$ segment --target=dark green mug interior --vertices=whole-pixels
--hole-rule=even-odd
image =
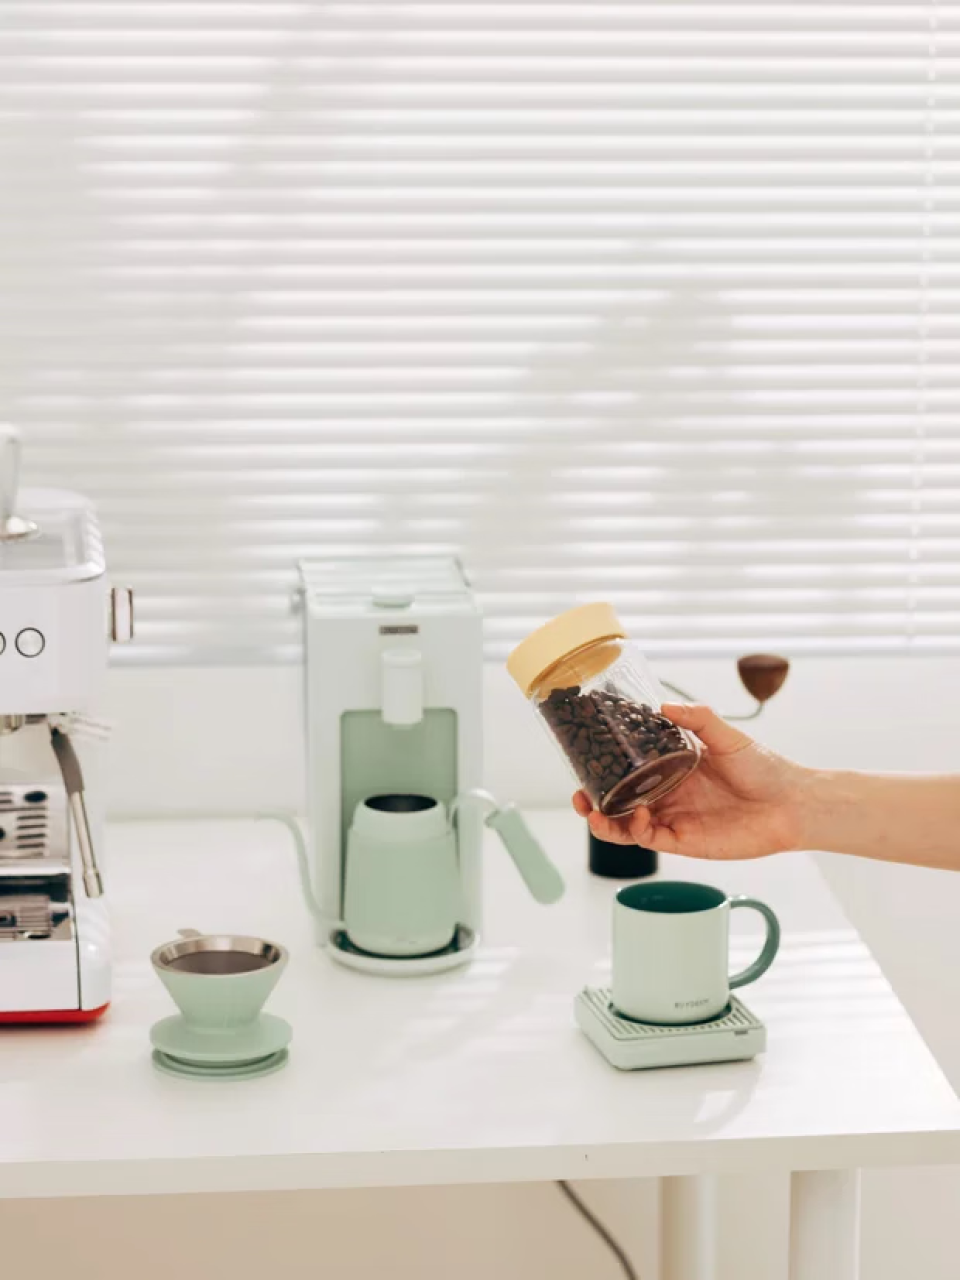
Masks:
[[[665,914],[681,914],[701,912],[717,908],[726,901],[726,894],[711,886],[696,883],[664,881],[632,885],[620,890],[617,895],[617,901],[628,909],[645,912]]]

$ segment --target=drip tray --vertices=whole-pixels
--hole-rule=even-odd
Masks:
[[[611,1005],[609,989],[587,987],[575,999],[575,1017],[579,1027],[610,1064],[621,1070],[631,1070],[751,1059],[766,1050],[766,1026],[735,995],[721,1017],[705,1023],[673,1026],[637,1022],[619,1015]]]
[[[445,972],[467,963],[474,957],[477,947],[477,936],[473,930],[461,924],[450,944],[440,951],[425,955],[413,956],[380,956],[362,950],[355,946],[343,930],[338,929],[330,936],[329,947],[332,958],[342,966],[362,972],[387,976],[423,976]]]

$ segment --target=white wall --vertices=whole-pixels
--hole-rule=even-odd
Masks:
[[[187,1258],[187,1275],[231,1273],[235,1280],[252,1280],[269,1269],[294,1279],[322,1274],[364,1280],[389,1274],[427,1280],[479,1280],[487,1276],[615,1277],[617,1270],[549,1185],[270,1196],[79,1203],[51,1209],[49,1204],[0,1204],[6,1263],[24,1270],[42,1238],[46,1257],[68,1256],[74,1280],[137,1275],[138,1280],[164,1280]],[[171,809],[210,812],[300,806],[299,671],[270,669],[245,672],[206,669],[198,671],[114,671],[111,714],[120,722],[109,760],[111,809],[125,813]],[[773,746],[811,763],[860,768],[960,771],[960,659],[813,660],[797,664],[784,691],[755,728]],[[960,1082],[960,877],[824,857],[825,870],[951,1077]],[[897,1280],[909,1273],[931,1280],[954,1280],[957,1269],[952,1223],[960,1197],[960,1170],[870,1173],[865,1184],[864,1280]],[[563,803],[570,786],[551,748],[501,671],[491,670],[488,681],[487,782],[493,789],[533,806]],[[723,1280],[783,1280],[778,1251],[784,1228],[781,1187],[756,1188],[758,1211],[727,1225]],[[589,1200],[623,1235],[647,1280],[655,1274],[655,1188],[646,1183],[596,1184],[584,1188]],[[683,662],[661,672],[724,709],[743,704],[731,663]],[[105,1267],[106,1253],[124,1261]]]

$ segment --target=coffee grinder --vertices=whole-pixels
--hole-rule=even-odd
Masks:
[[[0,426],[0,1022],[85,1022],[101,1016],[111,999],[110,933],[97,854],[97,822],[88,811],[83,772],[73,733],[81,714],[100,693],[107,664],[108,630],[116,641],[132,636],[132,597],[128,591],[108,590],[103,547],[94,509],[80,494],[56,490],[18,490],[20,437],[13,428]]]
[[[501,806],[482,789],[483,652],[482,615],[458,561],[442,557],[359,557],[302,561],[300,568],[306,664],[307,781],[313,891],[321,941],[336,961],[360,971],[408,975],[445,970],[470,960],[481,929],[483,825],[498,833],[535,899],[552,903],[563,893],[563,882],[513,805]]]

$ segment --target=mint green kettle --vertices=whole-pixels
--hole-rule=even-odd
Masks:
[[[444,950],[453,942],[462,916],[461,889],[455,825],[457,812],[466,803],[481,803],[489,810],[486,825],[497,832],[536,901],[554,903],[564,894],[564,881],[527,825],[520,811],[511,805],[501,808],[487,792],[471,791],[456,798],[449,810],[434,797],[411,794],[371,795],[356,806],[347,839],[344,878],[343,925],[352,946],[372,955],[390,957],[427,956]]]

